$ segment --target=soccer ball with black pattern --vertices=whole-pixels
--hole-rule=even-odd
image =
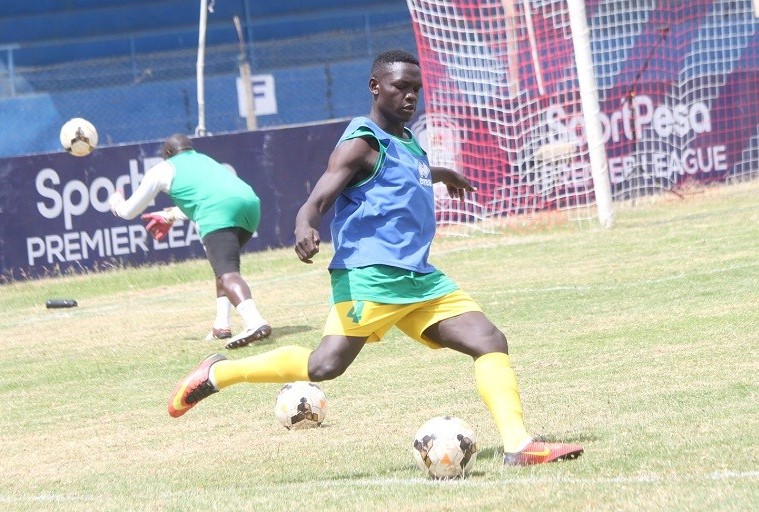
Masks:
[[[318,385],[310,382],[299,381],[283,385],[277,396],[275,408],[275,416],[284,427],[290,430],[297,430],[317,427],[321,425],[325,418],[327,402],[325,393]]]
[[[72,118],[62,125],[59,136],[62,147],[69,153],[74,156],[81,157],[88,155],[95,149],[98,143],[98,132],[92,123],[82,118]]]
[[[431,478],[438,479],[463,478],[471,469],[476,461],[478,450],[475,433],[467,423],[457,417],[449,416],[438,416],[427,421],[417,432],[413,444],[413,453],[415,461],[421,470]]]

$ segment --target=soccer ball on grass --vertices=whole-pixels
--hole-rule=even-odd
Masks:
[[[98,143],[98,134],[94,125],[85,119],[81,118],[72,118],[62,125],[60,132],[60,141],[64,149],[71,154],[78,157],[82,157],[91,153],[96,147]]]
[[[275,416],[283,426],[289,430],[296,430],[319,427],[325,418],[327,402],[325,393],[319,386],[311,382],[297,381],[283,386],[277,395],[275,409]]]
[[[413,444],[413,453],[415,461],[421,470],[431,477],[437,479],[463,478],[472,468],[476,460],[478,450],[475,433],[467,423],[458,418],[450,416],[439,416],[431,419],[422,425],[416,434]]]

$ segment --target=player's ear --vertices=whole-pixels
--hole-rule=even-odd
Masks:
[[[369,89],[371,93],[375,96],[379,94],[379,83],[377,79],[373,76],[369,78]]]

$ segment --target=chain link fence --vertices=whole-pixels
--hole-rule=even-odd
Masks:
[[[10,77],[8,67],[0,68],[0,112],[9,122],[0,127],[0,157],[58,150],[57,129],[66,117],[87,117],[98,127],[103,145],[122,144],[163,137],[174,131],[193,132],[197,118],[196,81],[198,52],[196,48],[165,52],[138,53],[125,57],[81,61],[37,67],[15,67]],[[389,48],[402,48],[416,53],[413,31],[410,23],[394,23],[278,40],[257,42],[245,46],[253,75],[277,73],[277,100],[280,105],[279,115],[262,119],[257,126],[266,127],[317,121],[361,113],[367,109],[366,94],[360,95],[360,103],[346,104],[336,82],[364,83],[369,70],[364,61],[372,59],[377,52]],[[210,132],[229,132],[246,129],[245,119],[238,113],[240,109],[235,86],[242,54],[239,44],[207,46],[203,68],[207,125]],[[343,63],[360,62],[354,67],[342,68]]]
[[[194,78],[196,74],[197,49],[137,54],[127,57],[79,61],[34,68],[15,68],[15,95],[50,93],[74,90],[136,85],[142,82]],[[401,48],[416,52],[411,25],[407,24],[396,24],[369,30],[349,30],[281,40],[258,42],[246,46],[253,73],[262,73],[301,66],[318,65],[374,56],[376,52],[389,48]],[[236,44],[212,46],[205,48],[205,76],[237,73],[241,48]],[[9,96],[10,92],[6,86],[4,95]]]

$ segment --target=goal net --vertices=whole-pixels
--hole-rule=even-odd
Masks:
[[[682,188],[691,181],[705,183],[749,179],[759,177],[759,35],[752,1],[686,0],[407,0],[415,33],[425,86],[423,127],[432,165],[448,165],[465,174],[479,188],[471,200],[463,204],[438,196],[440,223],[481,221],[551,210],[565,212],[574,220],[596,223],[596,204],[602,193],[610,191],[615,204]],[[583,94],[580,84],[589,77],[598,109],[588,122],[583,115]],[[602,152],[602,174],[598,174],[592,155]],[[600,137],[589,137],[591,122],[600,128]],[[578,11],[587,33],[576,33]],[[588,67],[578,66],[585,50],[591,59]]]

